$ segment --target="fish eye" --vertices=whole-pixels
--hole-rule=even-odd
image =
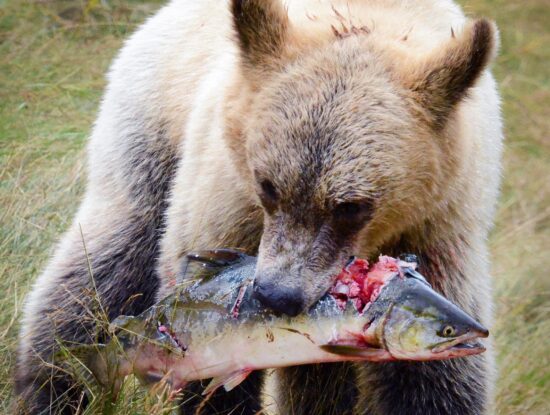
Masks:
[[[446,325],[441,331],[441,336],[444,337],[452,337],[456,335],[456,328],[450,325]]]

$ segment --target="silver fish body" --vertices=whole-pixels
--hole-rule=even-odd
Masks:
[[[469,340],[488,335],[487,330],[461,310],[432,290],[423,277],[411,268],[405,268],[389,278],[376,299],[359,313],[351,303],[342,308],[331,294],[326,294],[306,313],[293,317],[275,314],[254,298],[252,286],[256,259],[234,251],[216,250],[189,255],[175,287],[175,293],[136,317],[121,316],[111,323],[112,340],[88,361],[88,365],[101,384],[112,384],[132,372],[146,384],[163,379],[177,389],[194,380],[213,378],[205,394],[222,385],[228,390],[236,386],[253,370],[326,362],[366,360],[373,361],[439,359],[478,353],[484,350],[481,345],[465,346],[464,351],[456,352],[460,339]],[[461,329],[461,333],[451,339],[440,336],[441,327],[452,325]]]

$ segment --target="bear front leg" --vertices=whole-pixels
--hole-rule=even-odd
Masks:
[[[264,372],[260,371],[254,371],[249,375],[247,379],[234,389],[227,393],[222,387],[217,389],[212,395],[203,396],[202,393],[210,381],[206,380],[199,382],[194,382],[186,386],[180,405],[180,411],[182,415],[208,415],[212,414],[227,415],[233,414],[240,415],[253,415],[261,413],[262,408],[261,395],[264,377]]]
[[[344,363],[332,363],[284,368],[275,372],[275,406],[272,412],[284,415],[288,414],[299,415],[345,415],[352,414],[353,406],[358,394],[355,371],[352,364]],[[267,393],[273,392],[268,390]]]
[[[355,412],[357,414],[386,415],[478,415],[486,413],[488,397],[488,362],[486,356],[480,355],[446,361],[422,362],[395,362],[379,364],[375,363],[365,364],[361,371],[358,387],[363,391]]]
[[[153,304],[158,285],[154,261],[157,254],[158,230],[161,218],[147,221],[141,216],[123,214],[121,219],[114,211],[108,215],[93,215],[93,218],[109,218],[112,222],[90,227],[88,218],[79,218],[88,250],[88,258],[85,254],[79,225],[75,223],[65,236],[48,268],[38,279],[29,297],[24,316],[20,338],[15,377],[15,389],[18,412],[24,414],[56,414],[75,413],[85,408],[86,400],[78,379],[71,378],[60,366],[57,357],[61,345],[68,348],[105,341],[103,328],[114,318],[122,314],[137,315]]]

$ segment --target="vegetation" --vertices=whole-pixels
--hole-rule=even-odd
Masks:
[[[0,412],[8,413],[12,388],[10,380],[17,343],[16,338],[24,297],[53,250],[57,239],[69,224],[84,186],[84,144],[94,119],[105,82],[104,73],[124,38],[148,15],[160,5],[162,1],[116,0],[0,0]],[[550,414],[550,350],[548,346],[550,327],[550,179],[550,72],[548,64],[550,60],[550,8],[545,0],[464,0],[463,5],[469,14],[493,17],[501,29],[502,49],[494,70],[501,86],[506,126],[507,144],[504,159],[504,178],[496,225],[491,237],[496,307],[493,328],[499,366],[495,412],[499,414]],[[111,413],[165,413],[170,409],[142,394],[125,393]],[[129,392],[135,387],[131,384],[123,390]]]

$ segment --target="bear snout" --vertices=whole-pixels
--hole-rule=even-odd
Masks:
[[[253,289],[254,297],[265,306],[278,313],[285,314],[291,317],[298,315],[304,307],[304,299],[301,290],[297,288],[281,286],[268,281],[260,282],[257,279],[254,283]]]

